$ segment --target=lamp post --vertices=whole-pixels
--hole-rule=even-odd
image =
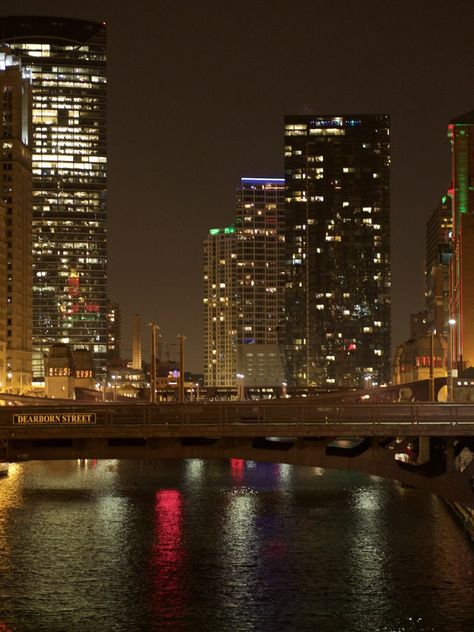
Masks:
[[[178,401],[180,402],[184,402],[184,353],[183,344],[186,337],[180,334],[176,337],[179,339],[179,378]]]
[[[155,322],[151,322],[147,325],[151,327],[151,353],[150,380],[150,403],[156,403],[156,333],[159,327]]]
[[[113,385],[113,400],[116,401],[117,399],[117,375],[115,374],[114,373],[111,377]]]
[[[452,368],[453,352],[453,328],[456,324],[456,320],[451,317],[448,321],[449,328],[448,329],[448,355],[447,359],[448,363],[447,370],[447,401],[452,403],[453,399],[453,372]]]
[[[434,334],[436,333],[436,329],[430,333],[430,353],[429,376],[429,401],[434,401],[434,360]]]

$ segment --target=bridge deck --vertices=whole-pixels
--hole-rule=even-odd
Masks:
[[[433,403],[399,404],[332,404],[290,400],[271,400],[259,402],[164,403],[155,405],[138,403],[85,403],[55,404],[50,401],[34,406],[5,406],[0,408],[0,439],[17,438],[134,436],[166,437],[189,436],[282,436],[297,437],[320,436],[474,436],[474,404],[437,404]]]

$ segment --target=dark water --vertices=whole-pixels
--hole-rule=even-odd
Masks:
[[[375,478],[309,468],[248,462],[187,460],[167,462],[85,462],[31,463],[13,467],[9,477],[0,481],[0,632],[151,631],[159,630],[245,632],[433,631],[474,632],[474,548],[440,499]]]

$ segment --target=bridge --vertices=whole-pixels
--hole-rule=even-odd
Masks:
[[[237,458],[351,470],[395,480],[474,507],[474,404],[400,403],[334,403],[305,399],[286,399],[254,402],[128,403],[81,403],[44,401],[31,406],[0,406],[0,461],[102,458],[106,459]]]

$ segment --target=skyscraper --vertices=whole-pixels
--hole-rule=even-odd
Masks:
[[[443,335],[447,337],[448,333],[449,305],[449,266],[451,258],[452,242],[452,217],[451,198],[446,195],[441,200],[437,207],[432,212],[426,226],[426,271],[425,275],[426,325],[426,331]]]
[[[453,358],[460,370],[474,365],[474,329],[471,325],[474,321],[474,282],[473,278],[474,260],[474,110],[451,120],[448,129],[448,135],[451,143],[452,167],[452,176],[449,194],[452,200],[453,229],[452,255],[450,277],[450,317],[455,323],[453,327]]]
[[[74,349],[85,348],[93,352],[96,370],[105,367],[107,349],[106,238],[106,24],[65,18],[20,16],[0,18],[0,35],[21,59],[24,67],[30,70],[32,76],[33,122],[33,316],[34,378],[44,376],[43,355],[53,343],[67,343]]]
[[[7,48],[0,48],[0,141],[1,145],[0,166],[1,180],[0,185],[1,231],[5,248],[1,254],[0,267],[0,373],[1,389],[20,394],[31,386],[32,286],[32,175],[31,152],[31,84],[28,72],[21,68],[20,60]]]
[[[242,178],[237,192],[235,225],[222,229],[212,229],[205,244],[204,300],[205,308],[205,381],[208,386],[235,387],[238,373],[246,388],[275,390],[280,387],[284,379],[282,351],[284,324],[284,180],[277,178]]]
[[[236,249],[235,226],[229,226],[221,229],[215,228],[210,229],[208,236],[204,243],[204,284],[203,291],[204,313],[204,382],[206,386],[226,388],[233,388],[236,383],[237,364],[236,355],[236,341],[237,331],[235,293],[236,275]]]
[[[118,367],[121,362],[121,312],[120,305],[117,303],[109,300],[108,303],[107,319],[108,327],[107,334],[108,332],[108,339],[107,343],[108,347],[108,354],[107,358],[108,362],[108,367]]]
[[[286,241],[287,282],[286,287],[286,339],[287,375],[290,387],[355,387],[386,382],[390,375],[390,157],[389,119],[387,115],[297,115],[285,117]]]

